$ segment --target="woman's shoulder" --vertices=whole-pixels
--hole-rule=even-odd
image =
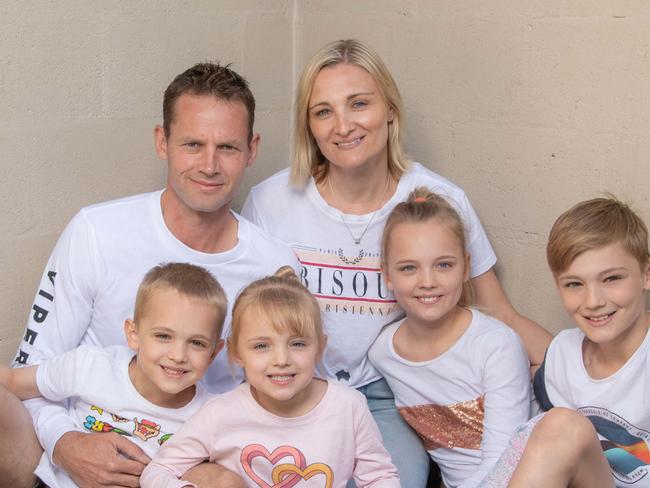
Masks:
[[[402,179],[410,190],[418,186],[427,186],[433,191],[440,193],[447,193],[451,195],[465,195],[463,189],[450,180],[432,170],[420,163],[413,161],[410,168],[402,177]]]
[[[285,168],[270,176],[252,187],[250,193],[252,195],[264,195],[284,190],[290,190],[291,188],[289,181],[289,168]]]
[[[285,212],[294,208],[304,202],[307,197],[309,189],[309,184],[303,189],[293,187],[290,182],[289,173],[289,169],[287,168],[273,175],[252,187],[242,209],[242,214],[257,224],[255,219],[251,217],[252,210],[268,217],[269,214],[276,214],[285,216]]]

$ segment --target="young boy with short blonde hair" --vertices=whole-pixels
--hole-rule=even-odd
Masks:
[[[145,276],[138,289],[133,320],[127,319],[123,325],[129,348],[121,346],[104,347],[82,346],[36,365],[13,369],[0,365],[0,384],[22,399],[41,396],[54,401],[68,400],[68,411],[79,431],[104,433],[113,432],[127,437],[136,444],[150,457],[208,398],[208,392],[198,383],[223,345],[221,333],[227,309],[227,300],[222,288],[207,269],[184,263],[169,263],[152,268]],[[47,486],[58,487],[76,486],[64,471],[50,462],[47,456],[43,455],[35,473]]]

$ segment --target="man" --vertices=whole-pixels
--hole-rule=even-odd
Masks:
[[[209,269],[219,280],[232,304],[237,291],[252,280],[271,273],[283,264],[298,265],[288,246],[269,237],[230,210],[231,202],[241,183],[245,168],[254,163],[260,138],[253,130],[255,101],[245,79],[227,67],[203,62],[178,75],[165,91],[163,106],[163,125],[155,128],[155,146],[159,157],[168,163],[167,187],[162,191],[134,196],[84,208],[72,220],[62,234],[47,264],[16,359],[15,365],[34,363],[82,344],[109,345],[123,342],[121,325],[132,313],[137,285],[152,266],[169,261],[191,262]],[[117,434],[89,434],[76,431],[61,405],[33,399],[28,406],[36,428],[33,432],[27,409],[3,389],[0,393],[0,429],[4,434],[0,449],[0,477],[7,486],[31,488],[38,480],[32,474],[43,451],[57,465],[65,469],[79,486],[138,486],[139,475],[149,459],[133,444]],[[212,391],[226,391],[236,384],[222,356],[206,375],[206,386]],[[226,486],[230,480],[227,471],[221,485]]]

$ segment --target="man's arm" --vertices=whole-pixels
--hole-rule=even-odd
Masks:
[[[80,212],[75,216],[62,233],[49,259],[42,277],[32,305],[23,338],[14,361],[14,366],[38,364],[44,360],[61,354],[78,346],[85,334],[90,323],[97,282],[102,273],[101,262],[97,262],[97,253],[94,236],[83,216]],[[32,415],[37,436],[44,450],[51,461],[55,444],[64,433],[76,429],[63,404],[50,402],[42,399],[28,400],[25,405]]]
[[[106,273],[94,234],[82,211],[73,218],[61,235],[45,269],[30,314],[25,333],[14,362],[16,366],[35,364],[75,348],[80,344],[91,322],[94,302]],[[137,477],[149,459],[130,441],[106,434],[98,435],[76,432],[75,426],[64,405],[38,398],[24,402],[33,418],[38,439],[51,462],[65,469],[73,480],[82,488],[107,484],[115,486],[137,486]],[[0,460],[0,475],[13,468]]]

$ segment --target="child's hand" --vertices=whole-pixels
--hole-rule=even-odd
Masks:
[[[61,437],[55,447],[53,455],[54,462],[65,470],[80,488],[90,488],[98,486],[133,487],[138,487],[140,474],[150,460],[146,454],[135,444],[116,433],[105,433],[97,434],[77,432],[68,432]]]
[[[227,469],[220,465],[214,463],[204,462],[187,471],[182,477],[183,480],[191,482],[202,488],[246,488],[247,486],[243,479],[236,473]]]
[[[23,400],[34,398],[40,396],[36,381],[36,373],[39,366],[35,365],[12,369],[0,364],[0,384],[20,399]]]

